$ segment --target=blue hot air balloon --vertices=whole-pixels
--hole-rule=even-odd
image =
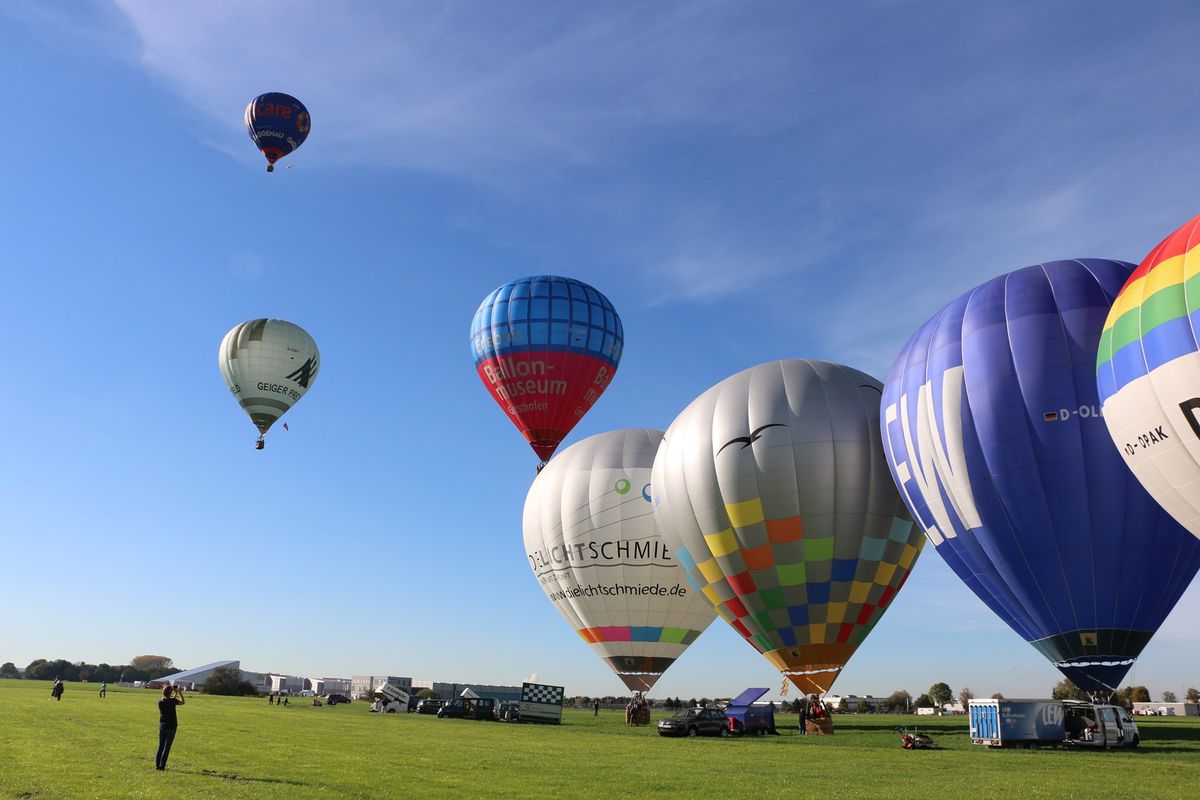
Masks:
[[[249,135],[268,161],[267,172],[272,172],[276,162],[302,145],[311,129],[311,118],[305,106],[296,98],[284,93],[273,92],[260,95],[249,102],[245,111],[245,122]]]
[[[1084,259],[1031,266],[988,281],[943,308],[910,339],[897,358],[885,385],[881,412],[886,454],[895,481],[931,543],[963,581],[1009,625],[1085,692],[1114,690],[1200,568],[1200,543],[1156,504],[1124,464],[1102,420],[1095,376],[1096,352],[1108,310],[1134,267],[1124,262]]]

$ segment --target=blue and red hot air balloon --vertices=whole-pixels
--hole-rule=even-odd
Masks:
[[[245,111],[245,122],[249,135],[268,161],[267,172],[273,172],[276,161],[291,153],[303,144],[311,129],[311,118],[305,106],[296,98],[284,93],[273,92],[260,95],[249,102]]]
[[[489,294],[476,311],[471,329],[471,347],[477,372],[490,394],[522,434],[542,461],[548,461],[555,449],[610,384],[622,357],[624,328],[611,302],[594,288],[578,280],[554,276],[532,276],[506,283]]]
[[[1079,687],[1090,692],[1114,691],[1200,567],[1200,543],[1156,504],[1125,465],[1105,430],[1095,378],[1096,351],[1110,306],[1133,266],[1097,258],[1034,265],[988,281],[952,302],[921,327],[900,352],[884,388],[882,422],[889,467],[911,511],[946,562],[987,605]]]

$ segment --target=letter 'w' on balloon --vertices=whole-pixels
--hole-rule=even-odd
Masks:
[[[594,288],[578,280],[553,276],[533,276],[506,283],[489,294],[477,309],[471,327],[471,348],[477,372],[485,387],[543,462],[548,461],[561,441],[608,387],[619,365],[623,349],[622,322],[608,299]]]
[[[316,378],[320,367],[320,358],[316,344],[304,330],[290,322],[277,319],[256,319],[235,326],[224,337],[219,348],[218,359],[220,371],[231,392],[260,433],[256,448],[262,449],[265,435],[272,425],[306,393]]]
[[[826,692],[902,587],[925,542],[888,474],[879,427],[881,383],[867,374],[839,364],[798,359],[766,363],[727,378],[698,397],[671,423],[655,460],[651,483],[658,529],[696,587],[729,625],[803,692]]]
[[[311,129],[311,118],[303,103],[288,94],[273,92],[257,96],[247,105],[244,116],[247,132],[268,161],[267,172],[273,172],[275,163],[298,148],[304,143]]]
[[[1104,419],[1113,442],[1143,486],[1168,512],[1194,535],[1200,536],[1200,364],[1200,240],[1200,217],[1196,217],[1171,234],[1149,253],[1121,289],[1106,319],[1098,353],[1097,378]]]
[[[656,532],[650,492],[650,472],[663,432],[649,429],[626,429],[595,435],[570,446],[547,464],[532,484],[524,508],[523,529],[527,557],[535,578],[550,600],[576,632],[609,665],[631,691],[647,691],[716,617],[709,602],[689,585],[679,561]]]
[[[1158,507],[1125,466],[1101,420],[1095,378],[1096,350],[1114,297],[1133,269],[1130,264],[1098,258],[1035,265],[990,280],[944,307],[909,340],[894,363],[884,389],[882,423],[888,462],[910,510],[948,565],[987,606],[1085,692],[1115,690],[1200,567],[1200,543]]]

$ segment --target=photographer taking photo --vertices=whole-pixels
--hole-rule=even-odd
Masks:
[[[185,703],[182,688],[170,685],[163,687],[162,696],[158,701],[158,706],[160,718],[159,731],[159,745],[156,757],[156,770],[165,770],[169,754],[177,729],[176,707]]]

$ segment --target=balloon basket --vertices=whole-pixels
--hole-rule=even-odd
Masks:
[[[255,443],[255,450],[263,450],[265,447],[265,440],[262,438],[258,438]]]
[[[832,735],[834,731],[833,719],[826,717],[818,719],[806,719],[805,728],[806,735]]]

